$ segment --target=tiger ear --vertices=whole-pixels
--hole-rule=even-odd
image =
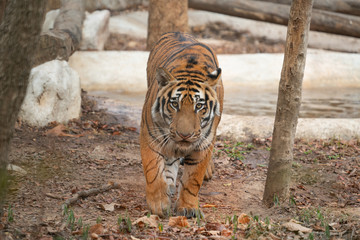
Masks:
[[[211,87],[215,88],[218,83],[220,78],[221,78],[221,68],[217,68],[216,70],[208,74],[209,79],[208,82]]]
[[[174,81],[175,79],[169,71],[162,67],[160,67],[156,70],[156,74],[155,77],[158,82],[158,84],[162,87],[167,85],[170,81]]]

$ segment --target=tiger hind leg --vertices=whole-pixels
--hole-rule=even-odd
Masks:
[[[204,180],[207,181],[211,180],[214,172],[215,172],[215,168],[214,163],[212,159],[210,159],[210,160],[205,173]]]

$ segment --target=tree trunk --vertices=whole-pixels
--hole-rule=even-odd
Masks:
[[[360,16],[360,1],[358,0],[334,0],[330,1],[326,0],[315,0],[314,3],[313,8],[315,9],[319,9],[327,11],[336,12],[353,15],[358,16]],[[291,5],[292,0],[267,0],[267,2],[270,2],[282,4]],[[265,1],[263,0],[255,0],[258,1]]]
[[[290,12],[290,18],[288,26],[284,60],[281,75],[279,87],[277,107],[274,126],[272,142],[270,154],[269,164],[263,200],[266,205],[271,206],[276,202],[281,201],[285,201],[288,197],[291,178],[291,172],[293,157],[293,147],[300,107],[301,103],[302,83],[304,72],[308,39],[308,34],[311,18],[311,11],[314,0],[293,0]]]
[[[186,32],[188,29],[188,16],[187,12],[188,10],[188,0],[150,0],[149,5],[148,31],[147,44],[147,49],[150,50],[155,42],[158,40],[163,33],[177,31],[182,32]]]
[[[273,3],[248,0],[229,0],[225,1],[221,0],[189,0],[189,7],[201,10],[209,11],[240,17],[261,21],[269,22],[284,25],[288,25],[288,19],[290,7],[286,5]],[[359,17],[337,13],[314,9],[312,15],[311,30],[336,34],[355,37],[360,37],[360,19]]]
[[[2,210],[2,206],[7,188],[7,175],[6,166],[8,162],[8,156],[10,144],[16,119],[25,95],[28,83],[28,79],[32,63],[32,57],[36,48],[38,41],[44,16],[45,1],[22,0],[20,1],[7,1],[2,23],[0,26],[0,115],[0,213]]]

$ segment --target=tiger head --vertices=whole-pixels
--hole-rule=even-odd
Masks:
[[[216,88],[218,83],[221,78],[221,69],[219,68],[207,75],[206,81],[192,81],[191,79],[179,80],[174,77],[169,71],[164,68],[158,68],[155,77],[158,83],[159,89],[157,96],[152,108],[152,118],[157,126],[167,130],[164,134],[168,134],[170,140],[175,148],[181,151],[193,150],[195,148],[200,149],[208,147],[211,142],[213,131],[212,127],[215,116],[220,116],[220,104],[217,97]]]

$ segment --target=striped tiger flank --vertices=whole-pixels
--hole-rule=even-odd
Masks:
[[[214,166],[211,157],[216,134],[216,129],[220,121],[223,105],[223,87],[221,77],[221,73],[216,56],[211,48],[197,41],[190,34],[174,32],[164,34],[154,46],[150,53],[147,66],[147,79],[148,89],[143,107],[140,134],[140,148],[144,174],[146,181],[146,199],[151,212],[163,217],[171,211],[171,198],[175,195],[178,170],[180,165],[184,165],[184,171],[179,183],[178,194],[175,209],[177,214],[189,217],[194,217],[198,208],[198,194],[204,178],[210,179]]]

